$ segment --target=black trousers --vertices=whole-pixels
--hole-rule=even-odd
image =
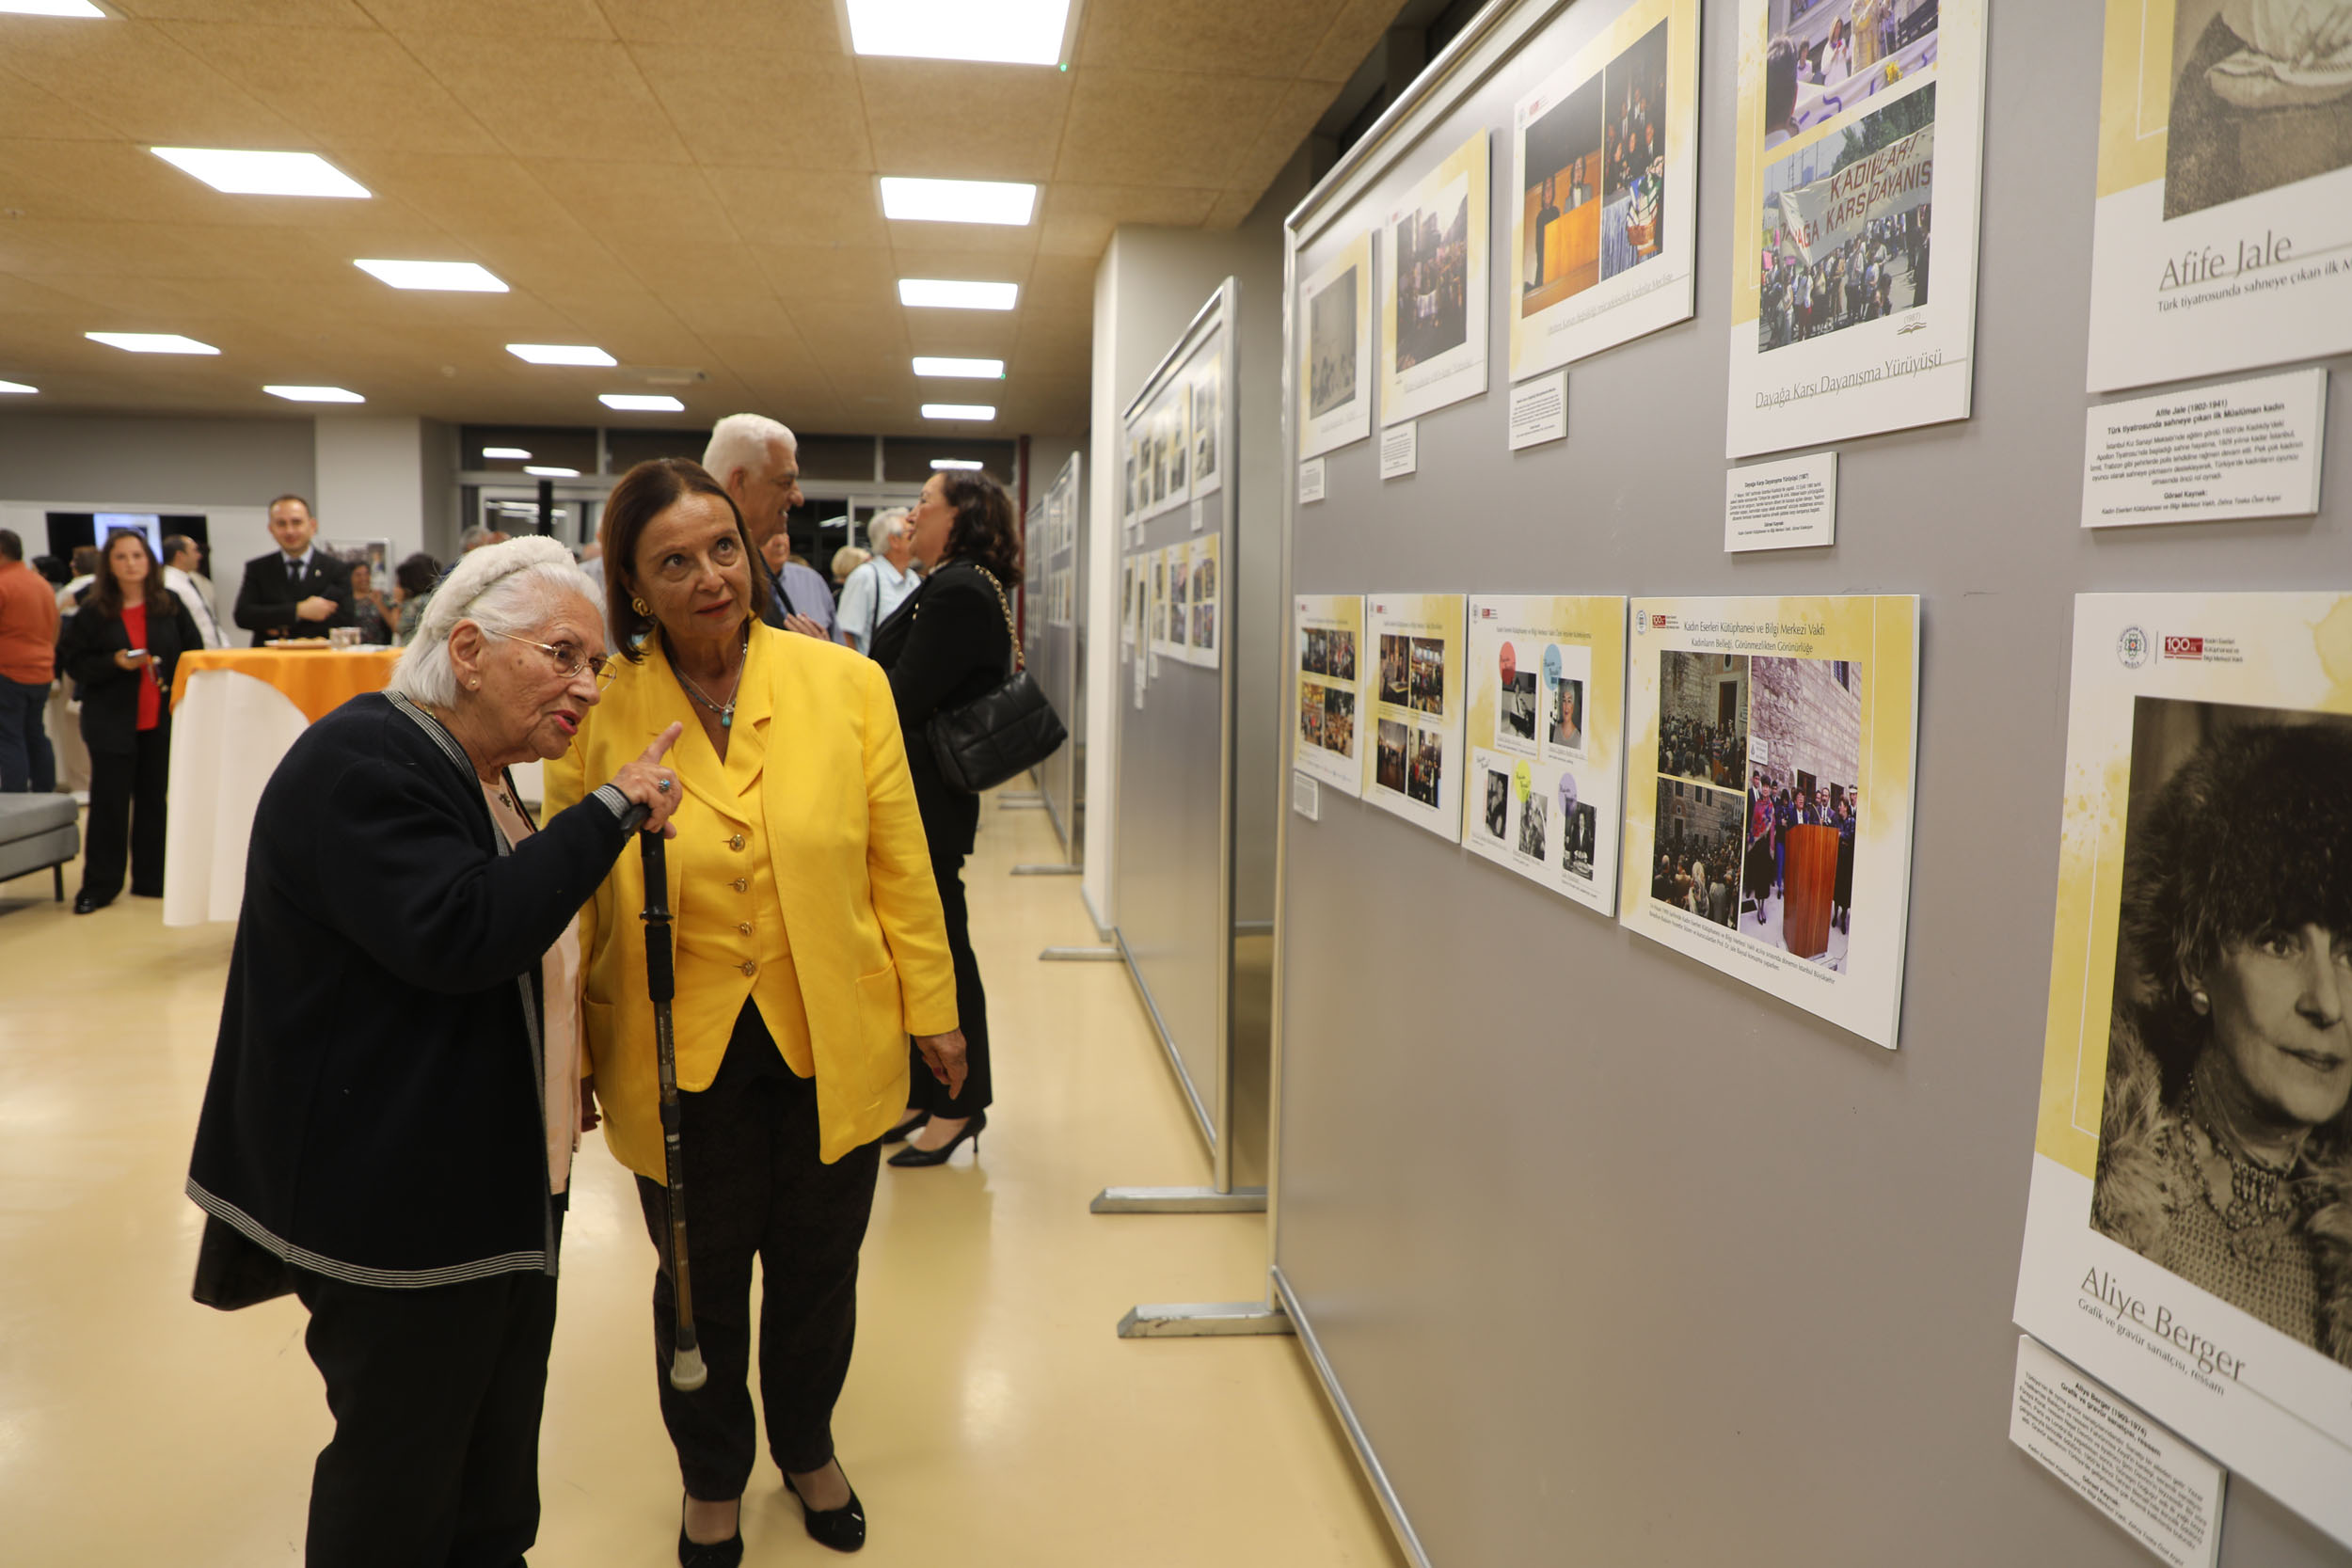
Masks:
[[[760,1263],[759,1370],[770,1451],[780,1469],[800,1474],[821,1468],[834,1457],[830,1419],[848,1373],[854,1339],[859,1251],[866,1230],[878,1174],[879,1145],[864,1145],[830,1166],[820,1163],[815,1084],[787,1069],[754,1004],[745,1003],[715,1082],[705,1092],[680,1094],[689,1272],[697,1338],[709,1380],[691,1395],[672,1387],[668,1375],[675,1338],[675,1291],[668,1268],[669,1231],[666,1186],[639,1177],[641,1206],[659,1256],[653,1296],[657,1379],[662,1416],[679,1457],[686,1493],[718,1502],[743,1495],[756,1457],[756,1433],[749,1386],[753,1260]]]
[[[964,1118],[993,1102],[985,991],[970,940],[968,903],[961,877],[963,857],[933,851],[933,867],[955,972],[959,1022],[967,1048],[967,1076],[961,1094],[950,1097],[910,1040],[911,1076],[909,1106],[946,1118]]]
[[[510,1273],[461,1284],[416,1290],[365,1288],[297,1270],[295,1291],[311,1314],[305,1345],[326,1381],[336,1433],[315,1463],[305,1560],[321,1568],[518,1568],[539,1528],[538,1442],[558,1281],[539,1273]]]
[[[134,750],[120,752],[93,751],[82,890],[109,899],[121,892],[127,859],[134,893],[153,896],[163,893],[170,727],[167,720],[151,730],[136,733]]]

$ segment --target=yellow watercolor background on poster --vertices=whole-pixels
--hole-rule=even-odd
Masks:
[[[2166,178],[2171,72],[2176,0],[2108,0],[2106,16],[2096,194],[2100,198]]]
[[[1570,93],[1598,72],[1663,20],[1669,23],[1667,83],[1670,96],[1662,116],[1666,136],[1665,163],[1670,171],[1687,167],[1695,119],[1689,103],[1691,89],[1684,84],[1696,84],[1699,40],[1699,0],[1637,0],[1573,57],[1561,76],[1571,83]],[[1518,307],[1525,250],[1526,201],[1518,182],[1521,179],[1519,148],[1525,129],[1515,130],[1510,186],[1506,193],[1512,214],[1512,235],[1503,308],[1510,321],[1512,375],[1516,379],[1540,328],[1544,314],[1523,319]]]
[[[1617,778],[1623,742],[1625,704],[1627,599],[1618,595],[1569,596],[1532,595],[1515,599],[1519,624],[1553,641],[1589,647],[1591,659],[1583,729],[1586,771]],[[1500,670],[1489,663],[1480,664],[1467,712],[1466,747],[1489,750],[1498,726]],[[1472,606],[1511,595],[1470,595]],[[1466,639],[1463,657],[1469,657],[1470,641]]]
[[[2082,595],[2077,602],[2062,830],[2036,1151],[2087,1179],[2094,1179],[2120,930],[2132,744],[2133,698],[2143,696],[2352,714],[2352,595],[2285,594]],[[2167,630],[2237,637],[2244,662],[2168,670],[2160,652],[2152,656],[2153,672],[2136,675],[2115,656],[2115,628],[2127,621],[2160,644]]]

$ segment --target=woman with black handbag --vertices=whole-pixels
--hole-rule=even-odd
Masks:
[[[1009,594],[1021,582],[1021,546],[1012,502],[998,483],[978,471],[940,471],[928,482],[908,521],[914,529],[914,556],[926,568],[925,580],[876,631],[871,655],[889,673],[946,921],[957,984],[957,1009],[967,1048],[967,1076],[960,1094],[951,1095],[926,1070],[913,1073],[906,1118],[884,1141],[905,1140],[910,1145],[888,1162],[901,1168],[944,1164],[965,1138],[977,1148],[993,1091],[984,990],[969,934],[969,911],[960,870],[975,845],[979,796],[955,786],[943,773],[931,740],[932,721],[991,696],[1014,673],[1015,657]]]

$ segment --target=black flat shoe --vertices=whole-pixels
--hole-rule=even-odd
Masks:
[[[859,1551],[866,1541],[866,1522],[861,1503],[852,1486],[849,1502],[836,1509],[821,1511],[810,1509],[803,1498],[804,1527],[810,1538],[834,1550],[846,1553]],[[785,1478],[785,1486],[797,1499],[802,1497],[787,1473]]]
[[[985,1110],[975,1113],[962,1129],[946,1145],[935,1149],[926,1150],[911,1145],[891,1157],[887,1163],[894,1167],[908,1168],[937,1166],[946,1163],[959,1146],[968,1139],[972,1141],[976,1157],[977,1136],[987,1124]]]
[[[104,907],[113,901],[112,897],[100,897],[86,891],[76,895],[73,905],[73,912],[77,915],[86,915]]]
[[[880,1143],[886,1146],[906,1141],[911,1133],[928,1123],[930,1117],[929,1112],[918,1112],[880,1138]]]
[[[682,1523],[678,1539],[677,1555],[681,1568],[739,1568],[745,1552],[739,1527],[740,1512],[739,1499],[739,1522],[736,1533],[725,1541],[711,1543],[696,1543],[690,1540]]]

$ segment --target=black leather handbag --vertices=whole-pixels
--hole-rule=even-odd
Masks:
[[[927,738],[940,775],[951,788],[977,795],[1020,775],[1050,756],[1067,738],[1067,729],[1039,685],[1026,671],[1008,597],[993,574],[976,566],[996,591],[1011,644],[1013,672],[1002,685],[962,707],[935,713],[927,724]]]

